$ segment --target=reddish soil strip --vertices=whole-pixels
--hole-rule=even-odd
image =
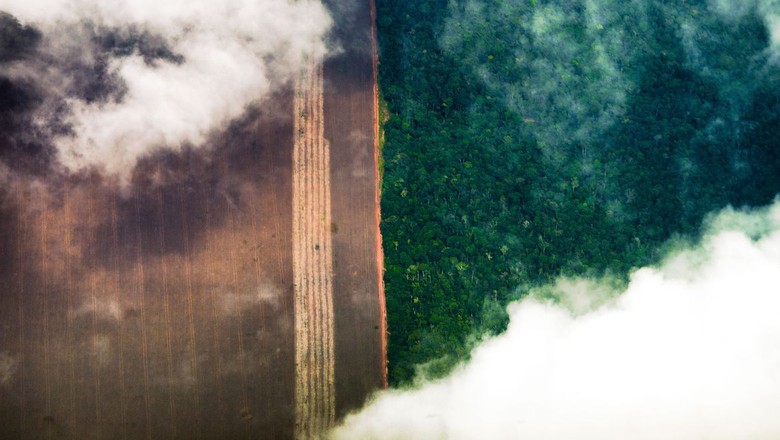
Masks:
[[[381,230],[381,187],[382,183],[379,166],[381,153],[380,148],[379,94],[378,79],[378,54],[376,20],[376,7],[375,0],[370,0],[371,39],[373,80],[373,114],[374,136],[374,159],[376,172],[375,201],[377,264],[379,287],[380,326],[381,338],[382,366],[384,365],[382,381],[383,388],[388,388],[387,349],[387,330],[386,307],[385,288],[383,279],[384,271],[384,261]]]

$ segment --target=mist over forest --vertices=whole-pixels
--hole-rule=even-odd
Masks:
[[[679,245],[656,265],[635,270],[624,288],[610,279],[566,278],[531,290],[524,298],[509,305],[510,322],[506,331],[477,345],[466,361],[443,378],[377,394],[361,412],[349,416],[331,436],[337,439],[557,439],[774,439],[780,434],[776,413],[780,407],[780,324],[776,318],[780,302],[776,287],[780,281],[780,204],[744,212],[728,208],[706,220],[700,242]]]
[[[559,276],[607,276],[623,285],[632,269],[656,263],[673,240],[697,240],[703,218],[727,206],[746,207],[770,204],[780,187],[780,64],[780,7],[776,1],[538,0],[506,2],[496,0],[378,2],[380,85],[385,107],[384,141],[383,222],[388,310],[390,381],[395,384],[409,384],[417,374],[435,378],[466,357],[476,335],[500,332],[508,322],[503,306]]]

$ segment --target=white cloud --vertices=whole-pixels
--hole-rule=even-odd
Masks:
[[[4,187],[3,188],[7,186],[10,179],[10,172],[8,168],[5,164],[1,163],[0,164],[0,187]]]
[[[113,356],[113,345],[111,339],[108,335],[93,335],[89,345],[89,351],[91,355],[97,362],[97,363],[101,368],[106,367],[110,364]]]
[[[18,360],[14,357],[5,352],[0,352],[0,385],[5,385],[10,384],[14,377],[18,364]]]
[[[138,158],[162,146],[179,148],[184,144],[201,144],[209,132],[241,114],[249,104],[259,101],[288,80],[307,58],[322,57],[326,51],[324,40],[332,21],[322,3],[316,0],[220,0],[181,0],[160,2],[155,0],[124,0],[109,2],[98,0],[0,0],[0,10],[11,13],[24,23],[36,26],[43,34],[42,57],[55,62],[44,69],[33,59],[8,67],[5,73],[15,77],[34,78],[36,83],[45,86],[52,94],[67,98],[72,109],[66,120],[75,128],[75,136],[58,136],[56,142],[60,161],[71,171],[93,166],[125,177]],[[155,64],[146,64],[139,53],[109,57],[109,72],[118,76],[126,87],[126,94],[120,102],[93,102],[66,95],[67,86],[79,80],[69,66],[78,58],[92,64],[101,50],[84,30],[85,22],[97,29],[135,30],[159,37],[172,52],[183,57],[182,63],[159,59]],[[43,112],[38,120],[45,125],[49,116]]]
[[[271,283],[261,283],[253,292],[241,293],[237,293],[230,291],[219,294],[221,310],[224,315],[233,316],[237,315],[258,306],[270,307],[276,310],[281,295],[281,291],[278,287]]]
[[[109,321],[118,321],[122,319],[122,307],[117,300],[91,299],[87,299],[77,308],[71,312],[71,317],[76,318],[82,318],[94,316]]]
[[[763,19],[769,37],[768,46],[770,61],[776,65],[779,61],[780,57],[780,0],[709,0],[710,8],[715,11],[722,17],[727,20],[738,20],[751,13],[755,13]]]
[[[569,310],[587,304],[570,298],[583,295],[583,287],[593,283],[564,281],[555,286],[562,304],[530,298],[509,306],[511,320],[507,332],[482,344],[473,352],[471,361],[447,378],[415,390],[383,392],[332,434],[336,439],[517,439],[522,438],[545,439],[761,439],[780,438],[780,276],[780,203],[752,214],[728,210],[709,220],[709,232],[700,244],[675,253],[658,267],[637,270],[625,292],[604,302],[604,289],[597,289],[596,309],[580,315]]]

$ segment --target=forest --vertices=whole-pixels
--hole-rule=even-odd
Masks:
[[[426,0],[406,1],[376,0],[380,58],[379,83],[384,109],[382,217],[389,338],[388,354],[391,385],[406,385],[419,375],[436,378],[463,359],[480,335],[499,333],[507,323],[504,305],[557,276],[595,276],[625,282],[632,268],[653,263],[673,240],[696,239],[701,222],[710,212],[728,206],[759,206],[772,202],[780,185],[780,154],[776,148],[780,133],[780,36],[772,33],[770,1],[722,2],[702,0],[592,0]]]

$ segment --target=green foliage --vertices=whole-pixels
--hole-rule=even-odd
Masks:
[[[659,245],[674,235],[694,233],[705,213],[728,204],[767,204],[780,187],[780,115],[780,77],[768,58],[768,33],[757,11],[728,19],[707,8],[707,2],[543,0],[525,2],[420,0],[412,2],[379,1],[377,15],[381,51],[380,84],[388,117],[384,124],[382,201],[391,383],[408,383],[421,368],[429,375],[444,373],[468,353],[470,335],[501,331],[507,322],[501,306],[562,274],[571,276],[612,274],[623,279],[631,268],[653,262]]]

